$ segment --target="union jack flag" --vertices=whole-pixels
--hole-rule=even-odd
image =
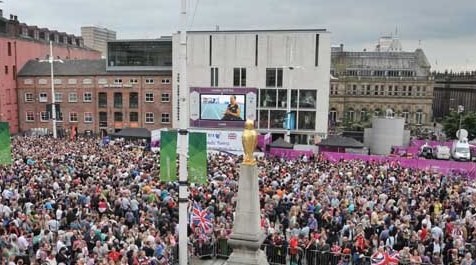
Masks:
[[[374,265],[398,265],[399,263],[399,253],[395,251],[391,252],[392,253],[384,252],[385,253],[378,252],[371,256],[371,264]]]
[[[195,202],[191,213],[191,226],[193,227],[197,227],[205,233],[208,234],[212,232],[213,232],[213,224],[211,218],[206,209],[202,210],[199,204]]]

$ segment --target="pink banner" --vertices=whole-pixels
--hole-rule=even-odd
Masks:
[[[323,152],[325,158],[332,162],[337,162],[341,160],[360,160],[365,161],[388,162],[396,162],[400,165],[404,167],[413,168],[423,170],[433,170],[443,174],[449,175],[458,174],[463,174],[472,178],[476,178],[476,164],[472,162],[442,161],[444,160],[433,160],[414,158],[394,157],[388,156],[366,155],[345,153]]]
[[[283,158],[292,159],[300,158],[301,156],[305,155],[309,157],[314,154],[313,153],[312,151],[297,150],[280,148],[271,148],[269,153],[271,156],[275,156]]]

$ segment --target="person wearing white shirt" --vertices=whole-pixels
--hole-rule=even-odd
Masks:
[[[18,237],[17,241],[17,245],[19,250],[21,254],[27,254],[29,246],[29,242],[28,241],[25,237],[23,233],[22,233],[20,237]]]

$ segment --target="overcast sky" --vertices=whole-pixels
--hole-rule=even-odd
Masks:
[[[206,0],[189,0],[189,30],[214,30],[217,24],[223,30],[241,29],[324,28],[332,32],[332,44],[344,43],[347,50],[361,51],[365,48],[372,50],[380,35],[398,31],[404,50],[413,50],[419,47],[423,48],[431,64],[433,69],[476,70],[476,0],[400,0],[394,1],[382,0]],[[20,0],[3,0],[4,17],[15,13],[21,22],[80,35],[80,26],[91,25],[106,27],[117,31],[119,38],[153,38],[163,35],[170,35],[179,29],[180,0]]]

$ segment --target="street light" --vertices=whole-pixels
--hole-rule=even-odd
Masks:
[[[303,69],[303,67],[290,65],[291,66],[281,66],[284,68],[289,70],[289,86],[287,89],[287,100],[286,107],[287,105],[286,116],[286,120],[285,124],[286,126],[286,130],[285,141],[289,143],[291,142],[290,138],[291,130],[291,124],[290,120],[291,116],[291,99],[292,81],[292,76],[291,71],[295,70],[296,69]]]
[[[38,60],[41,62],[49,62],[50,64],[51,84],[51,99],[52,105],[51,110],[52,114],[52,122],[53,138],[57,138],[56,121],[56,112],[55,97],[54,76],[54,62],[64,63],[63,62],[63,61],[59,59],[54,59],[53,52],[53,47],[51,39],[49,43],[50,45],[50,54],[48,60]]]
[[[458,107],[457,111],[459,114],[459,125],[458,134],[462,134],[461,133],[462,119],[462,114],[464,111],[464,106],[462,105],[458,105]],[[458,136],[458,138],[460,138],[459,135]]]

